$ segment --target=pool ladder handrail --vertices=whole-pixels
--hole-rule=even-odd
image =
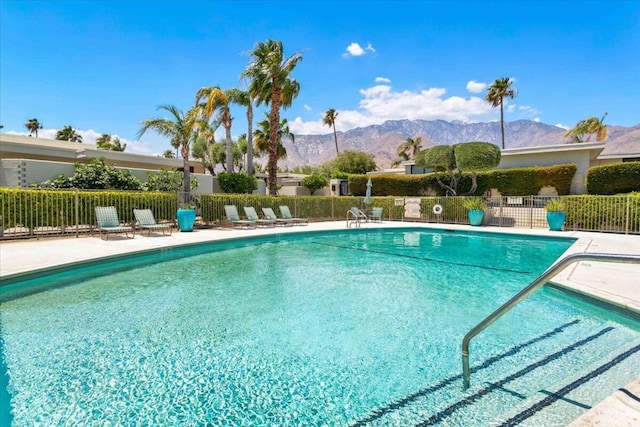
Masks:
[[[469,349],[469,343],[474,337],[519,303],[570,265],[577,262],[584,261],[614,262],[617,263],[636,263],[640,264],[640,255],[615,254],[597,253],[576,253],[565,257],[550,267],[537,278],[513,297],[479,323],[464,336],[462,343],[462,352],[463,374],[464,389],[469,388],[470,384]]]

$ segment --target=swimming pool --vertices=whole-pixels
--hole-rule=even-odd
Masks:
[[[640,339],[636,323],[549,289],[541,290],[476,338],[472,346],[473,388],[463,392],[460,378],[460,342],[465,332],[537,276],[566,250],[572,240],[411,229],[400,231],[374,230],[270,237],[165,250],[89,266],[2,287],[6,297],[0,308],[4,360],[9,374],[11,406],[16,425],[36,423],[54,425],[69,421],[167,425],[247,425],[258,424],[401,425],[441,423],[452,425],[484,425],[530,414],[525,423],[543,415],[562,425],[639,373],[636,349]],[[626,354],[618,363],[554,402],[560,411],[536,411],[540,401]],[[35,287],[49,288],[17,298],[10,294]]]

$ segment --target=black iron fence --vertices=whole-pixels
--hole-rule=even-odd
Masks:
[[[95,206],[115,206],[121,222],[133,224],[133,209],[151,208],[157,222],[175,224],[176,210],[184,198],[181,194],[113,191],[39,190],[10,189],[2,188],[0,192],[0,239],[32,238],[93,233],[95,226]],[[241,214],[243,206],[253,206],[259,214],[262,207],[270,207],[278,214],[280,205],[286,205],[295,216],[308,218],[310,222],[345,220],[347,212],[353,205],[362,208],[383,207],[383,221],[416,221],[448,224],[469,224],[464,197],[373,197],[371,205],[365,206],[362,197],[271,196],[228,194],[191,195],[189,200],[197,209],[197,227],[225,227],[224,205],[235,204]],[[483,225],[500,227],[547,228],[545,207],[548,201],[560,199],[566,207],[565,230],[575,230],[633,234],[640,234],[640,194],[609,196],[572,196],[554,197],[532,196],[502,197],[487,199]]]

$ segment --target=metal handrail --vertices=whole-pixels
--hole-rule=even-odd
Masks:
[[[547,269],[545,272],[478,324],[465,335],[462,342],[462,352],[463,374],[464,388],[467,389],[470,385],[469,348],[470,340],[494,322],[504,314],[539,288],[571,264],[582,261],[597,261],[621,263],[640,263],[640,255],[613,254],[597,253],[578,253],[569,255]]]

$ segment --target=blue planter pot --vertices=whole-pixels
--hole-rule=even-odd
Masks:
[[[194,209],[177,209],[177,216],[178,226],[181,232],[182,231],[188,232],[193,230],[193,225],[194,227],[196,213]]]
[[[482,223],[484,212],[483,210],[469,210],[468,213],[468,217],[469,221],[472,226],[480,226]]]
[[[566,216],[565,212],[556,211],[552,212],[547,212],[547,217],[546,215],[547,220],[550,230],[555,231],[561,231],[563,227],[565,222]]]

